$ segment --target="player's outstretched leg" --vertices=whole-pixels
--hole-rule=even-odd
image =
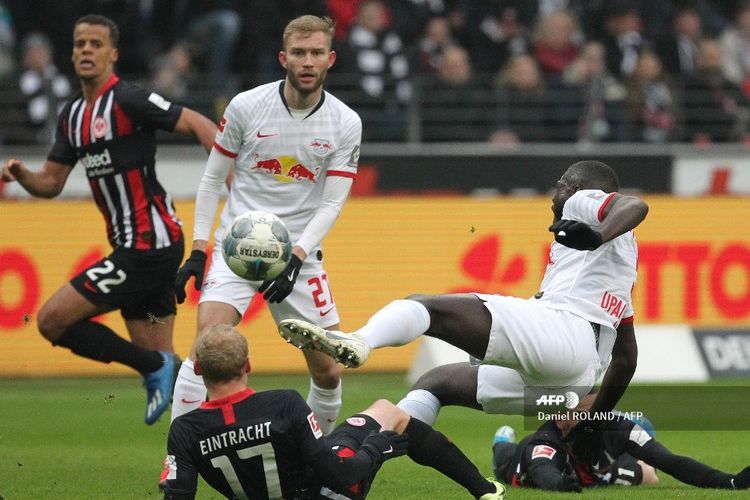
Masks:
[[[354,368],[361,366],[367,361],[371,347],[359,334],[346,334],[339,331],[333,331],[327,330],[302,320],[288,319],[279,322],[279,333],[287,342],[301,349],[318,351],[330,356],[347,367]]]

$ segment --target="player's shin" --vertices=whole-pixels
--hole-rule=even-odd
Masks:
[[[430,328],[430,316],[423,304],[413,300],[395,300],[374,314],[365,326],[356,332],[364,337],[372,348],[377,348],[387,346],[399,346],[412,342],[425,333]]]
[[[409,415],[416,418],[430,426],[434,425],[441,407],[440,400],[427,390],[420,389],[416,389],[411,391],[396,405]]]
[[[207,392],[203,381],[203,377],[195,374],[193,360],[187,358],[182,363],[174,387],[170,421],[174,421],[176,418],[197,408],[206,400]]]
[[[310,383],[310,388],[307,398],[307,402],[317,419],[322,432],[326,435],[333,431],[342,406],[342,385],[340,380],[337,387],[333,389],[325,389],[317,386],[311,378]]]
[[[404,432],[409,436],[409,445],[408,456],[418,464],[431,467],[437,470],[465,488],[476,498],[488,493],[493,493],[497,490],[495,485],[483,477],[475,465],[444,435],[423,422],[415,418],[411,418]]]

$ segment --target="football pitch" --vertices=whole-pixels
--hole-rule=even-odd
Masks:
[[[0,380],[1,408],[0,419],[0,499],[138,499],[161,498],[156,486],[165,453],[168,415],[151,427],[142,423],[145,395],[138,378]],[[659,430],[657,425],[657,438],[675,453],[690,456],[727,472],[737,472],[750,463],[750,431],[679,431]],[[461,499],[470,497],[463,489],[435,471],[415,464],[406,457],[386,462],[378,475],[368,499]],[[519,438],[528,433],[520,417],[494,415],[458,408],[444,408],[435,426],[462,448],[485,475],[491,475],[491,440],[497,426],[508,424],[516,428]],[[402,374],[362,374],[347,370],[344,381],[344,415],[355,413],[380,397],[396,401],[410,388]],[[703,490],[684,485],[661,472],[661,485],[646,487],[616,487],[586,490],[582,495],[589,498],[640,499],[750,498],[746,492]],[[306,376],[251,376],[251,385],[258,390],[289,387],[306,394],[308,383]],[[581,498],[578,494],[551,494],[539,491],[511,489],[506,497],[512,499]],[[216,499],[221,497],[201,482],[197,499]]]

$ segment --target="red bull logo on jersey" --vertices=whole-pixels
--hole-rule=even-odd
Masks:
[[[277,158],[263,159],[256,155],[255,160],[255,164],[252,168],[252,170],[275,176],[278,181],[285,182],[290,182],[294,181],[301,182],[305,181],[315,183],[320,170],[320,166],[313,169],[304,165],[294,157],[288,156],[282,156]]]

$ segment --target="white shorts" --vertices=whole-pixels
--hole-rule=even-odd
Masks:
[[[266,303],[276,323],[286,319],[302,319],[326,329],[338,324],[340,320],[327,277],[321,261],[313,253],[304,262],[291,294],[279,303]],[[224,303],[232,306],[243,316],[261,283],[257,281],[249,281],[238,276],[229,269],[222,256],[220,246],[216,245],[213,251],[211,264],[203,285],[199,303],[211,301]]]
[[[570,312],[550,309],[534,299],[524,299],[495,295],[475,294],[484,302],[492,317],[492,322],[488,347],[478,374],[477,400],[487,413],[519,413],[523,409],[524,391],[538,391],[542,393],[572,390],[582,398],[593,386],[603,369],[597,350],[595,334],[590,322]]]

